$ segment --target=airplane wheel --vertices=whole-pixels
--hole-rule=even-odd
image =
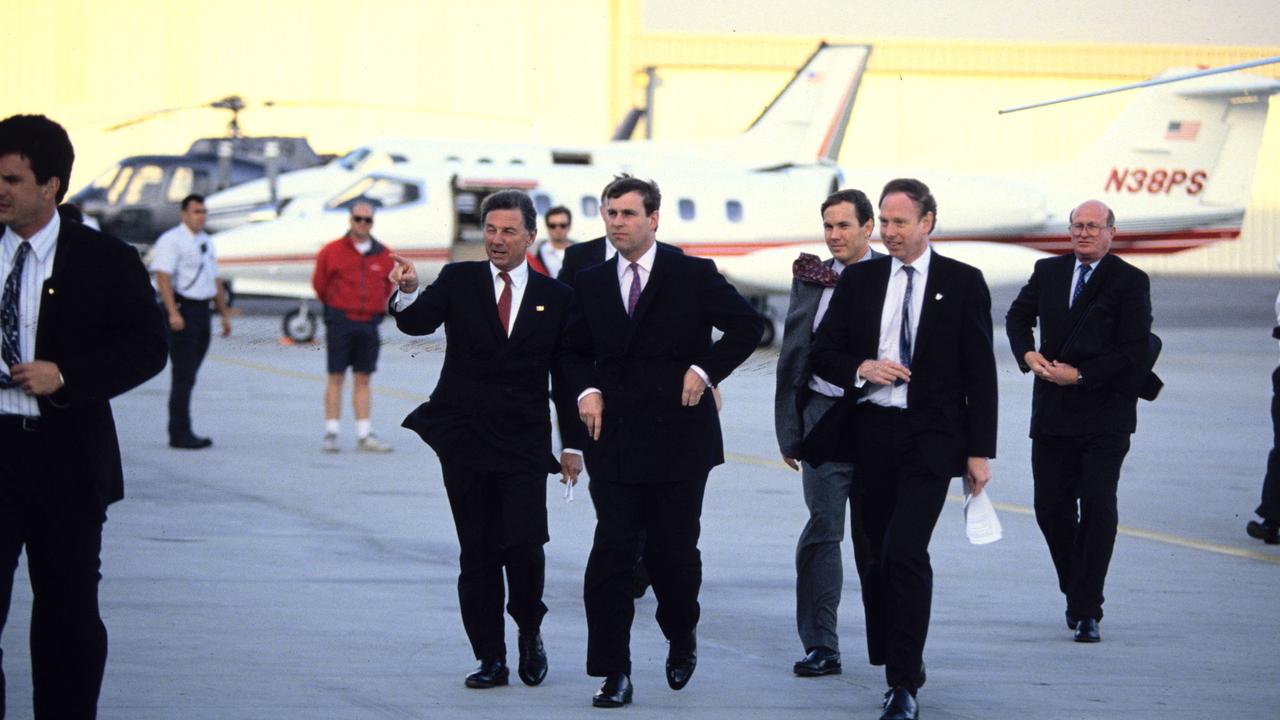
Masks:
[[[291,311],[283,317],[282,330],[284,335],[297,343],[303,343],[311,341],[315,336],[317,328],[316,316],[299,308]]]
[[[770,347],[773,343],[775,338],[776,332],[773,320],[771,317],[766,317],[764,332],[759,342],[759,347]]]

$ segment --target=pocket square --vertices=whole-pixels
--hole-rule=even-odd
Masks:
[[[935,301],[939,301],[943,299],[943,294],[938,292],[935,296]]]

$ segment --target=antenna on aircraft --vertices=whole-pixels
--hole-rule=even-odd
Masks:
[[[1157,78],[1108,89],[998,110],[998,114],[1005,114],[1109,94],[1198,78],[1211,75],[1237,71],[1269,64],[1280,63],[1280,55],[1268,58],[1216,68],[1212,68],[1174,76]]]

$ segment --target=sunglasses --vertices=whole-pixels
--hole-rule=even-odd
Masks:
[[[569,223],[547,223],[547,227],[550,229],[564,229],[570,227]]]
[[[373,224],[373,218],[369,216],[356,216],[351,216],[351,220],[358,223],[369,224]]]

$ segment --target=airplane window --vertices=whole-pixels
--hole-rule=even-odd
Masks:
[[[692,221],[695,217],[695,205],[693,200],[685,198],[683,198],[678,201],[678,209],[681,220]]]
[[[160,198],[160,191],[164,176],[164,172],[159,165],[146,165],[138,168],[124,196],[124,203],[130,205],[137,204],[141,202],[152,202]]]
[[[347,170],[352,170],[364,160],[371,153],[368,148],[360,147],[348,153],[337,161],[340,166]]]
[[[173,170],[166,195],[166,201],[174,203],[178,203],[193,191],[194,175],[191,167],[177,166]]]
[[[91,182],[89,187],[94,190],[104,190],[109,187],[112,183],[120,169],[120,165],[116,164],[101,174]]]
[[[107,193],[108,204],[115,205],[116,203],[133,174],[135,167],[131,165],[127,165],[122,167],[119,174],[116,177]]]
[[[581,203],[582,212],[585,217],[595,217],[599,212],[599,204],[597,199],[593,196],[583,196]]]
[[[457,163],[461,162],[461,158],[456,155],[450,155],[445,158],[445,162],[450,163]]]
[[[362,179],[328,202],[325,208],[330,210],[349,207],[359,200],[369,202],[380,208],[389,208],[414,202],[422,198],[423,193],[418,185],[397,179],[369,176]]]
[[[535,193],[532,197],[536,211],[539,215],[543,215],[553,205],[550,197],[544,193]]]
[[[725,206],[727,219],[731,222],[737,223],[742,221],[743,215],[743,207],[741,202],[736,200],[727,200]]]
[[[477,164],[492,164],[493,162],[491,158],[485,157],[481,157],[477,159]]]
[[[524,165],[525,161],[520,158],[513,158],[508,162],[512,165]]]

